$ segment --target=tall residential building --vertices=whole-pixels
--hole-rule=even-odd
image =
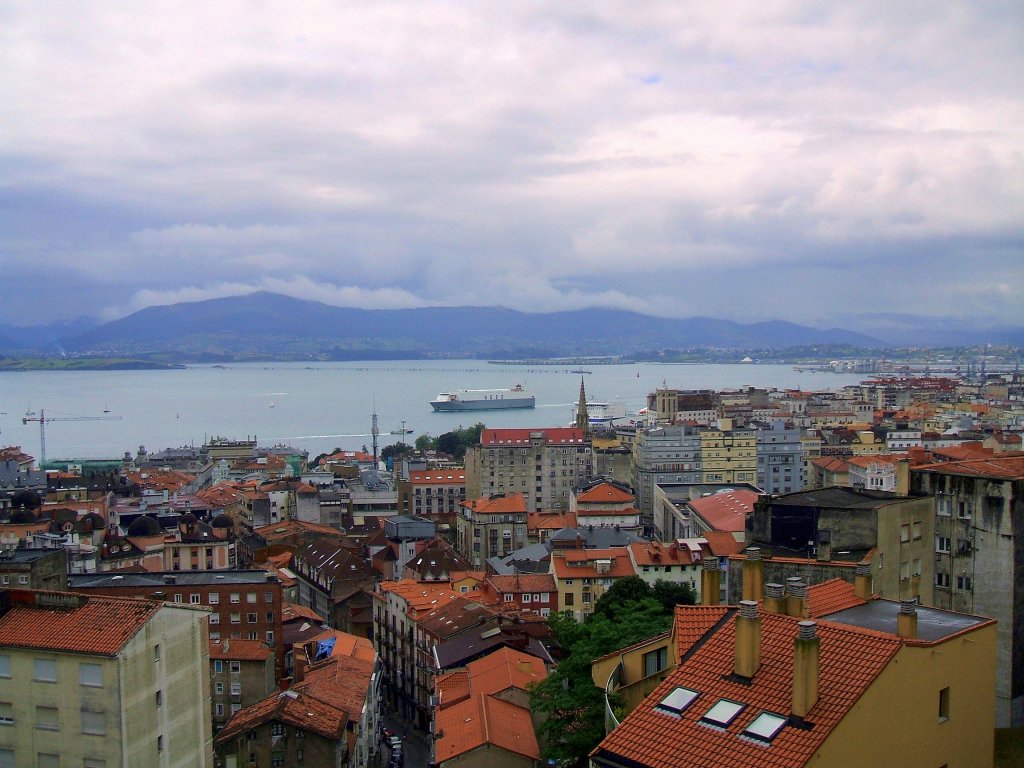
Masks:
[[[702,483],[701,440],[699,427],[683,425],[681,426],[655,427],[638,431],[633,447],[633,486],[642,521],[647,528],[654,528],[654,501],[656,485],[668,483]]]
[[[998,620],[998,646],[996,694],[996,727],[1024,726],[1024,570],[1024,456],[1008,457],[944,462],[913,468],[911,472],[911,491],[935,497],[934,540],[929,542],[929,560],[933,561],[933,600],[937,607],[992,617]]]
[[[592,444],[584,431],[578,428],[552,428],[548,429],[482,429],[479,445],[471,446],[466,455],[466,496],[471,499],[503,493],[508,494],[520,493],[524,497],[528,511],[568,509],[570,490],[592,477],[594,464]]]
[[[718,427],[704,430],[700,433],[701,445],[702,483],[755,483],[757,479],[757,438],[754,430],[746,428],[737,428],[731,419],[720,419]]]
[[[465,501],[460,506],[460,511],[456,521],[456,538],[458,551],[471,562],[475,568],[482,568],[484,563],[492,557],[503,557],[527,545],[527,511],[525,499],[520,492],[507,495],[501,494]]]
[[[756,442],[757,472],[756,485],[765,492],[771,494],[789,493],[802,490],[804,483],[803,455],[804,451],[804,430],[797,428],[787,428],[783,421],[774,421],[764,428],[759,427],[755,432]]]
[[[207,612],[162,602],[68,593],[0,590],[0,726],[0,766],[157,766],[161,768],[213,766]]]

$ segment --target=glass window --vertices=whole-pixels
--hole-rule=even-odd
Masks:
[[[35,726],[37,729],[52,730],[59,730],[59,717],[57,707],[36,706],[36,721]]]
[[[240,593],[230,593],[230,601],[232,604],[236,604],[240,603]]]
[[[745,707],[745,705],[725,699],[720,699],[711,709],[702,716],[701,721],[710,724],[725,728],[740,714]]]
[[[233,696],[239,696],[241,693],[241,684],[238,682],[232,682],[230,685],[230,694]]]
[[[0,748],[0,768],[16,768],[14,760],[14,749]]]
[[[214,673],[222,673],[223,669],[223,662],[220,660],[214,660],[213,665]]]
[[[103,687],[103,670],[101,664],[87,663],[80,663],[80,685],[92,687]]]
[[[209,617],[209,625],[219,625],[220,618],[219,614],[215,613],[211,613]]]
[[[240,661],[229,661],[230,668],[230,672],[235,673],[240,673]]]
[[[662,711],[678,715],[685,711],[699,695],[699,692],[683,687],[675,687],[655,708]]]
[[[81,711],[82,725],[82,732],[86,734],[99,735],[105,735],[105,716],[103,712],[97,712],[84,709]]]
[[[0,725],[14,725],[14,718],[13,705],[10,703],[0,702]]]
[[[200,604],[201,600],[201,595],[197,594],[191,594],[189,597],[190,604]]]
[[[0,656],[0,677],[5,678],[11,678],[11,656],[4,654]]]
[[[249,592],[246,597],[247,599],[247,603],[254,604],[257,602],[257,594],[254,592]]]
[[[60,768],[60,754],[41,753],[37,753],[37,764],[39,768]]]
[[[265,593],[265,602],[269,604],[269,603],[273,603],[273,592],[269,591]]]
[[[211,605],[215,605],[219,604],[219,594],[215,592],[211,592],[208,596],[208,603]]]
[[[742,734],[764,742],[771,742],[787,722],[788,718],[768,712],[761,712],[747,727]]]
[[[38,659],[34,659],[34,680],[46,682],[57,682],[56,660]]]

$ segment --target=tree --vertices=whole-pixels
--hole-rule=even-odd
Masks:
[[[415,450],[422,453],[427,451],[436,449],[436,441],[428,434],[424,434],[417,437],[415,441]]]
[[[587,764],[587,756],[604,736],[604,692],[594,684],[591,675],[591,662],[597,658],[665,631],[671,625],[671,613],[666,613],[660,603],[648,595],[638,600],[624,599],[627,594],[644,592],[642,588],[630,583],[615,594],[621,598],[606,602],[604,606],[614,606],[615,619],[597,610],[581,625],[568,613],[555,614],[549,621],[553,636],[566,655],[550,675],[531,689],[531,710],[545,713],[547,717],[538,728],[545,742],[544,757],[556,759],[560,764],[583,767]],[[637,578],[650,593],[650,588]]]
[[[594,607],[594,613],[603,615],[613,621],[617,619],[617,614],[629,608],[630,604],[650,598],[653,594],[650,585],[637,575],[616,579],[609,589],[599,598]]]
[[[393,458],[404,456],[413,452],[413,448],[402,441],[400,441],[384,447],[381,451],[380,457],[383,461],[387,462]]]
[[[39,495],[35,492],[27,489],[23,489],[14,493],[11,498],[11,505],[12,509],[16,509],[23,507],[28,510],[35,510],[41,506],[41,501]]]
[[[694,605],[697,601],[697,596],[695,591],[689,584],[669,581],[658,579],[652,589],[652,595],[663,607],[666,612],[673,613],[676,605]]]

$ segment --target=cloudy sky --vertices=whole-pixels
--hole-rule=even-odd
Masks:
[[[696,3],[412,2],[0,2],[0,321],[27,324],[86,314],[112,319],[145,306],[267,290],[347,306],[502,305],[534,312],[604,305],[669,316],[709,315],[744,320],[779,318],[819,325],[854,324],[858,314],[898,312],[971,318],[984,323],[1024,323],[1024,6],[1019,2]]]

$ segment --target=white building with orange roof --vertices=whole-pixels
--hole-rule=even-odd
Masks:
[[[593,612],[595,603],[618,578],[637,575],[627,548],[620,547],[604,549],[554,549],[551,554],[551,572],[554,576],[558,592],[558,610],[570,612],[578,621],[582,621]]]
[[[641,527],[640,512],[635,505],[635,496],[629,486],[619,482],[605,478],[598,478],[574,490],[570,498],[570,512],[575,513],[577,527],[612,527],[622,530],[640,531]]]
[[[523,493],[510,493],[471,499],[461,503],[456,520],[456,546],[460,553],[470,561],[475,568],[480,568],[489,558],[505,556],[527,544],[527,506]]]

